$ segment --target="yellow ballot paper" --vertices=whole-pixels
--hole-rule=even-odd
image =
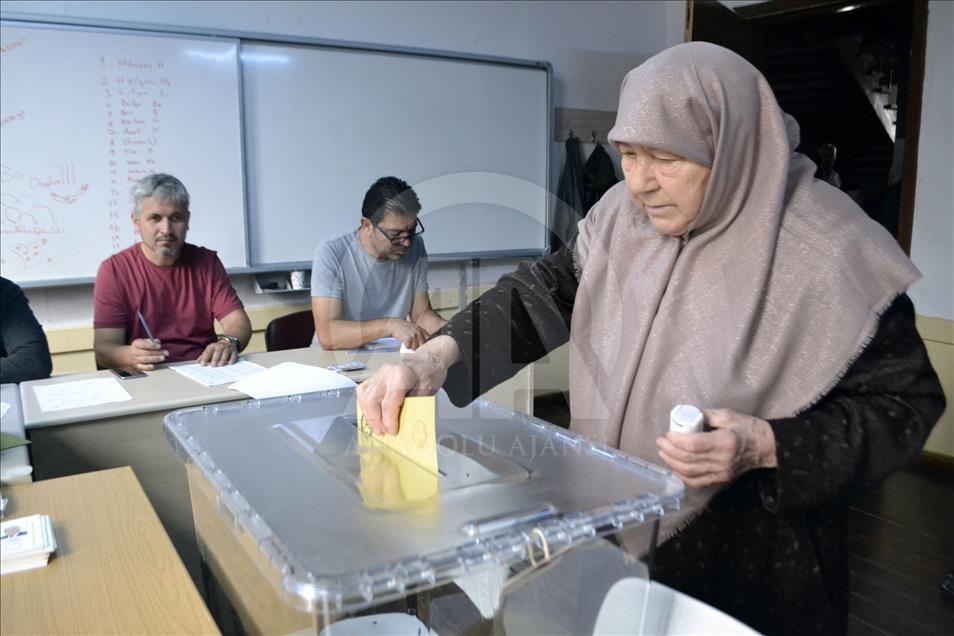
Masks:
[[[392,436],[374,434],[367,425],[359,405],[358,410],[358,446],[360,450],[360,473],[359,490],[366,505],[371,508],[395,510],[419,505],[433,499],[439,493],[435,424],[436,402],[435,397],[414,397],[406,399],[401,412],[399,434]]]
[[[392,449],[431,473],[438,475],[438,468],[436,438],[436,396],[422,396],[418,397],[406,397],[399,418],[399,430],[397,435],[375,435],[368,426],[359,405],[357,411],[359,430],[376,441]]]
[[[360,476],[357,486],[365,505],[371,509],[399,510],[417,507],[434,502],[439,492],[438,475],[429,472],[395,451],[373,440],[369,436],[359,432],[360,464]]]

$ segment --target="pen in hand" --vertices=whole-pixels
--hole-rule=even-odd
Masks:
[[[132,351],[134,360],[139,359],[135,366],[140,370],[152,370],[155,364],[164,362],[169,353],[165,350],[161,349],[161,342],[154,335],[146,321],[141,311],[137,311],[137,315],[140,322],[148,337],[149,345],[138,344],[135,340],[132,345]],[[148,362],[141,359],[144,356],[148,358]]]
[[[137,313],[139,320],[150,340],[154,341],[156,340],[141,311],[140,309]]]

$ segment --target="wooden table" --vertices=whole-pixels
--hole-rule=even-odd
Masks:
[[[50,516],[59,548],[45,568],[9,574],[0,579],[0,631],[6,634],[218,634],[217,628],[130,467],[114,469],[10,487],[4,491],[10,498],[7,519],[40,513]]]

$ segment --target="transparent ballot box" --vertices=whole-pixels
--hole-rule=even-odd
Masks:
[[[503,591],[500,609],[494,618],[494,633],[501,636],[579,636],[691,634],[746,636],[755,636],[757,632],[730,616],[702,602],[649,579],[647,565],[604,539],[597,539],[558,556],[543,566],[526,570],[510,580]]]
[[[464,408],[454,407],[442,392],[437,399],[437,476],[380,445],[369,447],[358,440],[354,389],[342,390],[190,408],[172,413],[165,418],[166,435],[186,464],[198,543],[207,564],[251,631],[273,633],[319,629],[336,618],[493,569],[531,567],[603,535],[656,520],[681,505],[684,485],[664,469],[589,442],[561,428],[481,399]]]

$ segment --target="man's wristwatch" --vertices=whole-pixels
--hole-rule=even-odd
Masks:
[[[218,340],[222,341],[226,341],[233,345],[237,353],[239,350],[239,346],[240,342],[238,338],[234,336],[228,335],[218,335]]]

